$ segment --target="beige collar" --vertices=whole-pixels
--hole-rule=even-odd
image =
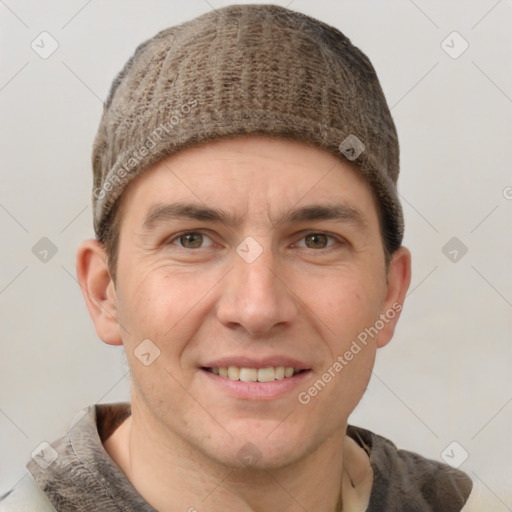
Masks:
[[[346,436],[345,440],[344,449],[342,485],[342,505],[337,512],[363,512],[367,510],[373,483],[373,472],[368,455],[352,438]]]

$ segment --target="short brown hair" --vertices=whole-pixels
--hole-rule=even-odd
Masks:
[[[122,214],[121,213],[121,198],[124,196],[120,196],[115,202],[109,215],[105,223],[105,228],[97,240],[103,245],[107,255],[107,267],[113,283],[116,284],[116,276],[119,246],[120,228]]]

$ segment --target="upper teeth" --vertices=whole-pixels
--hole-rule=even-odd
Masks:
[[[281,366],[277,367],[269,367],[257,369],[255,368],[241,368],[233,366],[226,367],[210,368],[211,372],[222,377],[228,378],[232,380],[238,380],[246,382],[268,382],[281,379],[292,376],[299,371],[291,367],[285,367]]]

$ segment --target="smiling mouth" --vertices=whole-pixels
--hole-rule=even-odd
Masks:
[[[250,382],[258,382],[263,383],[286,379],[293,377],[308,370],[298,369],[291,367],[286,367],[282,366],[276,367],[254,368],[248,368],[242,367],[231,366],[227,367],[203,367],[202,369],[209,372],[224,378],[235,381]]]

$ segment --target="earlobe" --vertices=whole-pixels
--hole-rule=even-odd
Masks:
[[[107,267],[106,253],[102,244],[94,239],[83,241],[79,246],[76,257],[76,268],[78,280],[89,312],[94,324],[98,337],[107,344],[118,345],[123,344],[117,316],[117,305],[115,289]]]
[[[402,246],[393,253],[388,272],[388,280],[386,290],[386,294],[383,303],[380,317],[384,325],[379,332],[377,339],[377,347],[380,348],[386,345],[391,339],[394,333],[395,328],[401,313],[406,294],[410,284],[411,276],[411,256],[410,252],[407,248]]]

